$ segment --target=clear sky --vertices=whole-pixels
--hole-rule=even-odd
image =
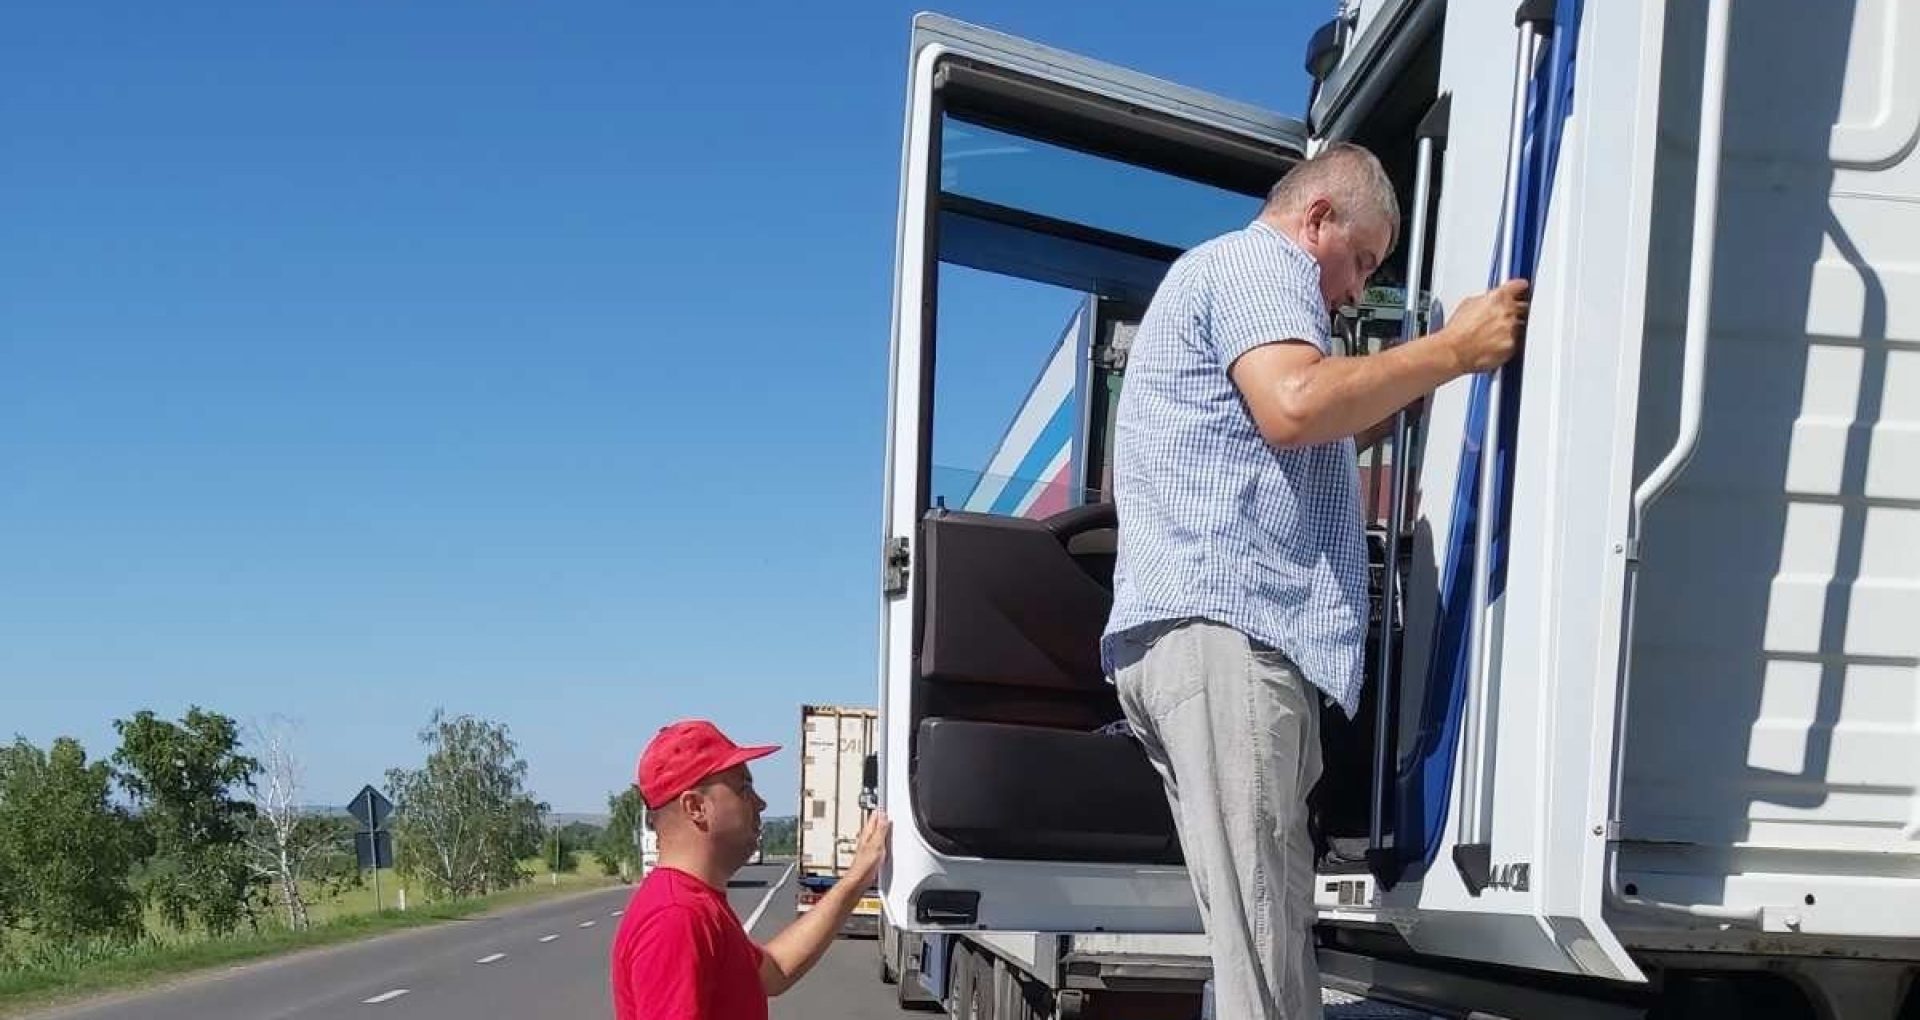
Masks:
[[[742,740],[794,743],[802,701],[872,705],[888,321],[910,5],[886,3],[327,2],[125,3],[27,0],[0,16],[0,738],[77,736],[98,756],[115,746],[111,721],[147,707],[171,716],[196,703],[243,719],[296,719],[310,802],[339,804],[390,766],[418,761],[415,733],[438,706],[507,722],[530,764],[534,791],[560,811],[601,811],[650,733],[673,718],[706,714]],[[1335,0],[1050,3],[956,0],[944,13],[1295,115],[1304,104],[1303,42]],[[984,459],[1045,353],[1044,341],[964,427]],[[1072,302],[1040,292],[993,309],[993,327],[1053,340]],[[786,752],[760,770],[773,813],[793,813],[796,761]]]

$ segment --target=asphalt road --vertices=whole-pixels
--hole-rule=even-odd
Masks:
[[[626,887],[564,898],[495,915],[390,935],[341,947],[310,951],[186,979],[169,987],[36,1013],[37,1020],[446,1020],[608,1020],[607,962],[611,941],[632,889]],[[878,981],[876,943],[851,938],[837,943],[803,983],[771,1003],[773,1020],[900,1020],[937,1014],[902,1012],[894,988]],[[753,936],[765,941],[794,916],[795,886],[785,864],[769,864],[744,869],[728,895],[741,919],[754,921]],[[1366,1007],[1328,1008],[1329,1019],[1385,1016]]]
[[[607,1020],[611,1015],[607,976],[609,946],[632,889],[624,887],[546,902],[498,914],[404,932],[344,946],[311,951],[192,977],[156,990],[107,998],[34,1014],[44,1020],[457,1020],[484,1018],[543,1020]],[[774,1018],[900,1019],[892,989],[877,981],[874,942],[849,940],[836,946],[802,985],[773,1003]],[[743,920],[759,915],[755,936],[766,939],[794,916],[795,888],[784,865],[771,864],[746,868],[729,889],[729,900]]]
[[[502,913],[403,932],[343,946],[299,953],[190,979],[163,989],[60,1009],[40,1016],[70,1020],[451,1020],[455,1018],[553,1018],[605,1020],[611,1016],[606,964],[611,940],[632,890],[628,886],[549,901]],[[736,906],[751,910],[766,888],[739,889],[731,896]],[[777,879],[783,869],[767,867],[742,876],[764,882]]]

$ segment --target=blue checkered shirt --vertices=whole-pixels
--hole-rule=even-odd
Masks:
[[[1228,373],[1237,357],[1265,343],[1300,339],[1329,354],[1329,320],[1314,260],[1275,228],[1257,223],[1193,248],[1174,263],[1153,299],[1130,348],[1115,426],[1114,485],[1120,528],[1113,608],[1102,647],[1111,669],[1116,636],[1143,625],[1197,617],[1225,624],[1289,656],[1309,680],[1353,716],[1360,695],[1369,603],[1355,451],[1351,438],[1301,449],[1278,450],[1265,443]]]

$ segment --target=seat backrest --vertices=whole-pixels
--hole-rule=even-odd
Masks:
[[[1104,685],[1098,646],[1112,602],[1111,590],[1082,567],[1059,537],[1042,523],[1020,518],[937,511],[923,521],[921,549],[922,619],[919,646],[920,677],[927,682],[968,682],[1054,690],[1081,690]]]

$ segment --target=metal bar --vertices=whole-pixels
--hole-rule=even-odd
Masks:
[[[1469,688],[1463,747],[1465,755],[1456,843],[1463,845],[1484,843],[1484,791],[1492,663],[1495,646],[1490,600],[1491,548],[1498,493],[1495,485],[1494,456],[1502,405],[1503,369],[1496,368],[1488,374],[1487,412],[1482,425],[1479,463],[1476,532],[1470,607],[1473,630],[1469,661]],[[1527,21],[1518,27],[1500,246],[1496,277],[1501,282],[1511,278],[1515,256],[1515,223],[1519,209],[1519,183],[1531,72],[1540,48],[1541,37],[1537,24]]]
[[[1365,513],[1367,523],[1370,527],[1377,506],[1380,487],[1380,476],[1387,436],[1374,443],[1369,453],[1370,467],[1366,496]]]
[[[1705,387],[1705,360],[1710,338],[1709,327],[1725,100],[1730,9],[1730,0],[1710,0],[1707,14],[1689,272],[1688,312],[1685,330],[1679,431],[1671,448],[1635,492],[1628,527],[1620,666],[1616,682],[1610,820],[1618,822],[1625,768],[1626,715],[1629,707],[1642,533],[1646,509],[1669,490],[1698,449]],[[1609,849],[1607,902],[1615,907],[1756,926],[1760,920],[1750,912],[1695,905],[1678,905],[1638,899],[1623,892],[1617,844]]]
[[[371,826],[367,829],[369,844],[369,855],[373,868],[373,892],[375,901],[376,913],[383,909],[380,885],[380,856],[378,852],[378,841],[379,829]],[[369,807],[369,818],[374,817]]]
[[[1694,209],[1690,255],[1687,321],[1685,331],[1679,430],[1672,447],[1634,493],[1633,537],[1637,540],[1646,508],[1667,492],[1698,449],[1705,384],[1705,361],[1710,337],[1708,331],[1713,281],[1713,252],[1717,223],[1718,184],[1722,152],[1722,124],[1725,98],[1728,24],[1727,3],[1716,2],[1709,5],[1698,148],[1695,168]]]
[[[1392,730],[1394,697],[1398,690],[1399,663],[1393,653],[1393,629],[1398,588],[1398,566],[1406,513],[1406,494],[1411,479],[1407,416],[1404,410],[1396,413],[1392,437],[1393,460],[1389,496],[1386,566],[1382,584],[1381,634],[1379,640],[1372,793],[1369,835],[1369,850],[1384,850],[1387,783],[1391,765],[1388,736]],[[1421,332],[1420,314],[1426,246],[1426,234],[1436,139],[1427,133],[1417,140],[1409,249],[1400,344],[1413,340]]]

